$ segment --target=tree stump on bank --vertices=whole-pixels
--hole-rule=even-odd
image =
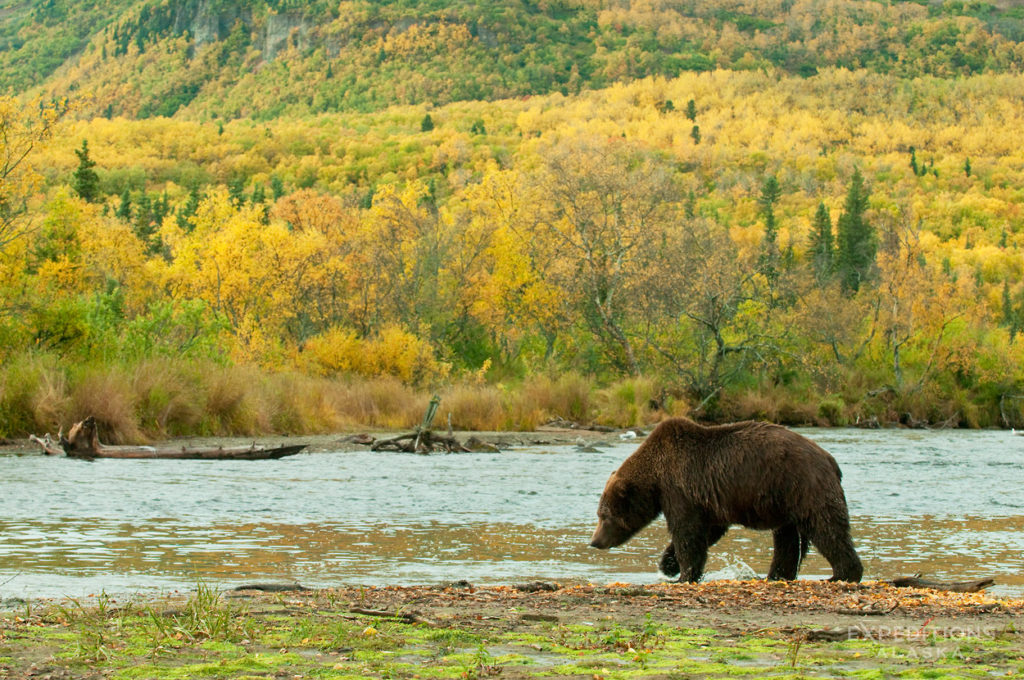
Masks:
[[[428,406],[421,424],[413,432],[378,441],[371,445],[370,450],[375,451],[389,450],[412,453],[429,454],[439,449],[449,452],[466,452],[470,451],[450,435],[446,436],[435,433],[429,428],[436,414],[441,398],[435,394]]]

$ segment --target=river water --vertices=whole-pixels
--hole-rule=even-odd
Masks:
[[[464,579],[476,584],[516,583],[539,579],[567,582],[658,582],[657,561],[668,537],[661,518],[624,546],[604,552],[588,548],[598,499],[609,474],[637,447],[635,440],[584,453],[571,446],[517,448],[503,452],[428,456],[369,452],[305,453],[275,461],[72,460],[34,455],[0,455],[0,600],[130,593],[152,594],[193,588],[198,582],[224,589],[243,583],[296,581],[308,586],[442,583]],[[1024,438],[1005,431],[954,431],[799,429],[832,453],[842,466],[856,545],[865,565],[866,580],[920,574],[936,579],[996,578],[995,594],[1024,596]],[[770,533],[734,528],[710,552],[707,578],[764,576],[771,559]],[[827,563],[812,550],[800,578],[824,578],[831,574]]]

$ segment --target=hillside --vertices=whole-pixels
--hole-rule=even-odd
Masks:
[[[861,68],[898,77],[949,76],[1020,71],[1024,61],[1024,10],[1013,3],[949,2],[886,2],[798,0],[652,0],[644,3],[609,0],[499,0],[482,3],[398,0],[329,2],[282,0],[111,0],[102,4],[59,0],[33,3],[8,0],[0,9],[0,91],[89,96],[84,115],[147,117],[168,116],[270,119],[282,114],[377,110],[392,105],[499,99],[559,92],[569,94],[649,76],[673,77],[687,71],[774,68],[804,78],[826,67]]]
[[[1024,425],[1024,151],[1024,86],[1019,11],[1004,5],[894,2],[528,3],[353,2],[303,4],[219,1],[66,3],[9,3],[0,7],[4,83],[19,96],[0,99],[0,434],[56,431],[63,414],[96,415],[121,440],[156,434],[328,431],[343,424],[416,425],[433,390],[443,390],[457,428],[530,428],[553,416],[631,426],[673,412],[713,419],[763,418],[790,423],[892,422],[970,426]]]

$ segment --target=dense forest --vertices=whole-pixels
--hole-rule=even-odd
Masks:
[[[717,70],[770,70],[808,78],[824,68],[864,69],[899,79],[925,76],[950,77],[1019,71],[1024,61],[1024,10],[1015,3],[831,0],[505,0],[482,2],[422,0],[343,1],[249,0],[112,0],[100,4],[73,0],[49,0],[37,3],[13,3],[0,22],[0,89],[80,98],[83,112],[93,116],[142,118],[177,115],[198,119],[273,119],[279,116],[355,111],[371,113],[392,105],[442,105],[456,101],[491,100],[559,92],[566,96],[640,78]]]
[[[826,1],[336,2],[49,2],[9,6],[0,24],[0,128],[0,435],[52,430],[89,411],[119,440],[192,433],[311,432],[358,426],[413,425],[436,390],[455,428],[529,428],[554,417],[632,427],[672,412],[715,421],[751,417],[794,424],[1019,425],[1024,398],[1024,153],[1017,142],[1024,131],[1024,12],[1008,4]]]

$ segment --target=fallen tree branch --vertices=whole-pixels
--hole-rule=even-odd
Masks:
[[[351,608],[347,611],[356,614],[386,618],[399,619],[409,623],[431,625],[435,625],[433,621],[422,617],[418,614],[414,612],[393,612],[361,608]]]
[[[45,454],[63,456],[85,460],[100,458],[131,459],[151,459],[250,460],[276,459],[296,454],[306,448],[306,444],[258,446],[255,442],[248,446],[227,447],[217,446],[194,448],[171,446],[156,447],[139,445],[131,446],[111,446],[102,444],[99,439],[97,422],[93,416],[88,416],[85,420],[75,423],[71,428],[67,437],[60,431],[56,439],[47,433],[41,438],[34,435],[28,436],[31,441],[41,446]]]
[[[432,452],[436,449],[441,449],[450,452],[468,452],[470,451],[454,438],[436,434],[430,430],[426,430],[400,435],[396,437],[376,441],[370,447],[371,451],[393,450],[402,452],[427,454]]]
[[[233,591],[239,591],[252,590],[264,592],[279,592],[308,591],[312,589],[297,583],[288,584],[284,583],[255,583],[242,585],[232,588]]]
[[[451,435],[447,436],[435,434],[430,428],[432,422],[436,414],[441,398],[435,394],[428,406],[421,424],[413,432],[388,439],[376,441],[370,447],[370,451],[392,450],[412,453],[412,452],[425,454],[433,452],[436,446],[450,452],[470,452]]]
[[[854,615],[858,616],[865,615],[886,615],[892,612],[899,607],[899,602],[886,609],[876,609],[872,608],[868,609],[848,608],[843,608],[834,610],[834,613],[844,615]]]
[[[803,640],[809,642],[834,642],[855,639],[865,638],[867,632],[861,627],[846,627],[848,628],[808,630],[803,636]]]
[[[995,578],[988,578],[971,581],[953,582],[941,582],[924,579],[919,576],[894,578],[890,583],[895,587],[926,588],[951,592],[972,593],[981,591],[995,583]]]
[[[33,434],[28,435],[30,440],[42,447],[43,451],[46,455],[53,455],[64,456],[65,452],[60,443],[54,440],[48,432],[41,438]]]

